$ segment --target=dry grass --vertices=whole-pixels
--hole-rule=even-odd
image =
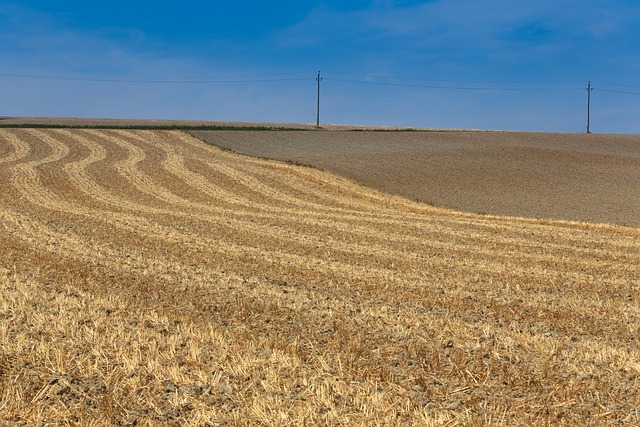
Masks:
[[[471,215],[431,207],[375,192],[319,170],[240,156],[211,147],[178,131],[50,130],[0,130],[0,364],[0,421],[13,425],[56,424],[97,425],[640,425],[640,353],[638,344],[640,317],[640,230],[634,228]]]

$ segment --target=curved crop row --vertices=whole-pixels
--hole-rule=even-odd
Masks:
[[[208,145],[181,131],[2,129],[0,135],[0,320],[0,420],[12,423],[35,423],[239,425],[541,425],[633,424],[640,422],[640,355],[637,344],[640,320],[640,230],[582,223],[481,216],[435,208],[377,192],[319,170],[233,154]]]

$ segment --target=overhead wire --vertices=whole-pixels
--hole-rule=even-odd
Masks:
[[[334,75],[353,76],[358,77],[361,79],[383,79],[401,81],[419,81],[445,83],[455,83],[494,84],[501,85],[510,84],[527,85],[525,84],[540,85],[556,85],[579,84],[584,83],[580,81],[501,81],[479,80],[462,80],[440,79],[419,78],[411,77],[387,76],[382,75],[370,76],[363,76],[362,74],[329,72],[324,74]]]
[[[302,73],[269,74],[209,77],[201,77],[188,79],[162,78],[140,78],[136,77],[128,78],[110,78],[77,76],[42,75],[11,73],[0,73],[0,76],[22,78],[53,80],[75,81],[98,82],[129,83],[175,84],[191,84],[214,83],[243,83],[266,82],[293,81],[311,80],[311,77],[299,77],[295,78],[291,77],[285,78],[266,78],[270,76],[287,75],[294,75]],[[257,77],[255,78],[247,78],[249,77]]]
[[[543,92],[584,90],[584,87],[562,86],[558,85],[578,84],[574,81],[553,82],[531,81],[492,81],[470,80],[438,80],[434,79],[382,76],[377,76],[373,78],[359,74],[330,72],[324,73],[322,80],[364,85],[465,91],[498,91],[502,92],[511,91]],[[316,77],[302,77],[306,72],[273,73],[269,74],[245,74],[184,78],[132,77],[124,77],[120,78],[110,77],[34,74],[0,72],[0,77],[89,82],[130,83],[153,84],[222,84],[245,83],[260,83],[316,80]],[[623,94],[640,95],[640,91],[633,91],[604,88],[594,84],[591,89],[598,91]],[[640,88],[640,86],[601,82],[600,85],[633,88]],[[412,82],[450,83],[452,84],[425,84]],[[335,76],[351,76],[360,78],[349,78],[331,77]],[[521,85],[515,87],[507,85]]]
[[[640,92],[625,91],[609,89],[599,88],[594,88],[594,91],[608,92],[612,93],[627,94],[636,95],[640,95]]]
[[[550,88],[520,87],[507,87],[485,86],[461,86],[439,85],[432,85],[412,84],[400,83],[382,82],[358,80],[346,79],[339,79],[328,77],[324,77],[325,80],[369,85],[388,86],[399,87],[418,88],[437,89],[460,90],[483,91],[548,91],[571,90],[582,90],[585,88],[569,87]]]
[[[619,83],[601,82],[600,81],[597,83],[605,85],[622,87],[635,88],[640,89],[640,86],[638,85],[621,84]]]

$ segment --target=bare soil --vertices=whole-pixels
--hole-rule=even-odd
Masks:
[[[201,132],[192,133],[211,143],[245,154],[312,165],[342,175],[366,186],[443,207],[464,211],[496,215],[559,219],[640,227],[640,135],[564,134],[491,131],[432,131],[392,132],[366,131],[276,132]]]

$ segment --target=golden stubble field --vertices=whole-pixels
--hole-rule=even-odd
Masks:
[[[2,129],[0,139],[0,424],[16,425],[440,425],[640,425],[640,229],[616,226],[474,215],[436,208],[380,193],[319,170],[238,155],[208,145],[181,131]]]

